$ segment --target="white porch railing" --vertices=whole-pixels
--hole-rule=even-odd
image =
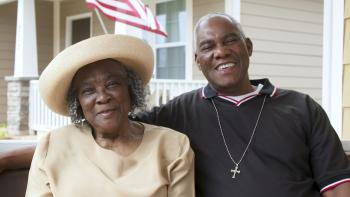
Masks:
[[[38,88],[38,80],[31,80],[30,82],[29,101],[29,130],[32,131],[36,131],[40,132],[47,131],[60,127],[64,125],[68,125],[71,122],[69,117],[62,116],[55,113],[50,110],[43,101],[40,96]]]
[[[189,81],[181,80],[168,80],[170,79],[158,80],[160,79],[154,80],[152,79],[150,83],[149,84],[150,94],[148,99],[148,103],[147,103],[149,107],[158,106],[165,103],[175,97],[183,93],[205,86],[207,83],[207,81],[201,80],[193,80]]]
[[[44,132],[66,125],[70,123],[70,118],[59,115],[51,111],[42,100],[39,94],[38,87],[38,80],[32,80],[30,83],[29,106],[29,127],[30,131]],[[207,81],[201,80],[192,81],[178,80],[151,80],[149,87],[150,94],[148,98],[148,103],[146,104],[150,107],[160,105],[165,103],[171,99],[185,92],[202,87],[206,85]]]

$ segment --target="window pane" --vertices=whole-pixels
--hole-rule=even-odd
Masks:
[[[82,40],[86,39],[90,37],[90,18],[82,18],[84,19],[80,19],[72,21],[72,43],[70,44],[74,44]]]
[[[160,79],[185,79],[185,48],[186,47],[182,46],[181,47],[177,47],[161,48],[157,49],[157,78]]]
[[[158,36],[156,37],[158,45],[159,43],[176,42],[185,41],[185,37],[186,33],[185,31],[186,25],[186,1],[184,0],[173,0],[175,1],[170,1],[162,3],[157,3],[156,10],[157,19],[158,19],[162,26],[166,29],[168,36],[167,38],[163,36]]]

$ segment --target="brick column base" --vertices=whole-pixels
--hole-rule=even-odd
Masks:
[[[8,82],[7,95],[7,130],[10,135],[28,135],[29,133],[28,121],[29,109],[29,90],[30,80],[37,79],[37,77],[17,77],[9,76],[4,78]]]

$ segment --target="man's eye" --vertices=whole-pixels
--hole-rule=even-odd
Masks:
[[[238,41],[238,38],[230,38],[226,40],[225,43],[234,43]]]
[[[211,49],[213,47],[210,45],[204,45],[201,47],[201,51],[207,51]]]

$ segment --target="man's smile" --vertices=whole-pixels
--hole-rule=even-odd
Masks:
[[[219,70],[223,70],[229,68],[235,67],[237,65],[234,63],[224,63],[226,64],[222,64],[216,67],[215,69],[221,71]]]

